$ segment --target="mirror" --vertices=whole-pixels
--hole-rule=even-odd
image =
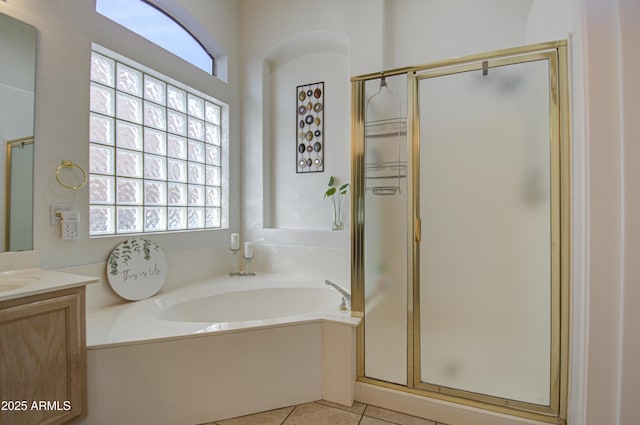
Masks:
[[[1,163],[5,168],[0,174],[0,234],[2,242],[2,251],[29,250],[33,248],[32,216],[33,210],[33,150],[36,48],[37,32],[34,27],[0,13],[0,56],[2,63],[0,70],[0,139],[3,145]]]

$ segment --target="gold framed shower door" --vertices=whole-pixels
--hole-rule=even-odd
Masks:
[[[358,381],[488,410],[551,423],[566,424],[568,390],[570,282],[570,213],[570,138],[567,45],[565,40],[486,53],[410,67],[352,77],[351,156],[352,182],[351,209],[352,306],[353,314],[364,318],[357,332],[357,377]],[[550,217],[550,257],[551,270],[550,283],[551,338],[549,405],[542,405],[483,394],[421,382],[420,333],[420,247],[422,243],[420,207],[420,124],[418,91],[420,80],[459,73],[545,59],[549,64]],[[408,195],[407,222],[407,313],[407,385],[396,384],[365,376],[365,279],[364,273],[365,189],[364,163],[365,159],[365,85],[366,81],[402,74],[407,75],[407,145],[408,161],[407,184]]]

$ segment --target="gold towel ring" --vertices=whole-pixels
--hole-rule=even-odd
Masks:
[[[64,187],[69,189],[76,190],[81,188],[85,186],[87,182],[87,173],[84,168],[77,164],[71,161],[63,160],[61,164],[57,166],[56,171],[56,178],[59,183]],[[60,170],[64,168],[65,169],[71,169],[75,167],[79,169],[83,175],[83,179],[82,183],[76,186],[66,184],[62,180],[60,176]]]

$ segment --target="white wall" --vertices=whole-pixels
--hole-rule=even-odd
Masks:
[[[640,368],[637,363],[640,347],[637,330],[640,325],[639,305],[640,263],[637,258],[640,247],[640,198],[636,189],[640,171],[636,164],[639,153],[637,143],[640,127],[637,117],[640,106],[639,63],[638,54],[640,34],[637,23],[640,18],[640,4],[633,0],[568,0],[559,4],[545,0],[534,0],[526,35],[531,42],[539,42],[544,33],[557,34],[560,27],[557,12],[566,13],[571,34],[572,126],[573,205],[572,332],[571,378],[569,424],[601,424],[632,425],[637,423],[640,412],[636,397],[640,391]]]
[[[524,26],[532,0],[517,1],[507,0],[487,0],[479,1],[457,0],[390,0],[390,7],[394,8],[395,20],[395,52],[388,53],[395,56],[391,62],[394,67],[410,66],[445,59],[523,45],[525,32]]]
[[[243,83],[242,91],[243,167],[243,204],[245,237],[260,243],[319,247],[338,250],[348,258],[349,236],[347,232],[333,232],[329,230],[331,220],[329,202],[321,199],[330,175],[335,175],[345,181],[350,180],[348,115],[350,110],[349,76],[381,69],[381,56],[383,0],[326,1],[244,0],[241,7],[242,61]],[[326,148],[329,156],[325,162],[325,172],[315,175],[295,174],[295,163],[283,155],[295,154],[294,126],[295,86],[325,80],[326,104]],[[324,52],[316,47],[318,43],[330,44],[331,42],[343,44],[348,50],[348,57],[342,51]],[[312,55],[303,55],[300,46],[311,45]],[[283,52],[295,50],[297,54],[285,54],[287,64],[282,64]],[[269,111],[274,99],[278,106]],[[284,91],[274,95],[273,89]],[[310,201],[300,201],[298,195]]]
[[[574,142],[585,144],[586,194],[586,272],[584,281],[573,284],[582,286],[586,293],[585,305],[586,313],[585,333],[584,398],[583,413],[587,424],[611,423],[620,425],[619,416],[620,384],[619,380],[622,279],[622,221],[623,189],[621,176],[622,166],[622,144],[620,126],[620,82],[618,24],[618,14],[617,3],[598,0],[584,0],[584,50],[583,65],[585,70],[583,86],[576,89],[585,91],[585,139]]]
[[[588,225],[587,232],[589,252],[587,288],[588,292],[587,351],[585,409],[588,424],[609,423],[624,425],[637,423],[640,412],[637,396],[640,389],[640,367],[637,363],[640,347],[637,331],[640,325],[639,306],[640,264],[637,259],[640,248],[639,201],[636,181],[640,177],[637,165],[639,125],[637,117],[640,110],[638,77],[640,70],[638,54],[640,35],[637,23],[640,18],[640,5],[634,1],[584,0],[585,89],[588,97],[586,104],[587,184]]]
[[[273,129],[265,134],[264,149],[270,149],[270,161],[264,161],[270,169],[271,196],[265,199],[265,210],[271,209],[271,224],[265,219],[265,226],[283,229],[305,229],[326,230],[331,229],[331,201],[323,197],[330,176],[334,175],[343,181],[349,181],[350,146],[349,129],[350,104],[345,99],[345,93],[350,93],[348,63],[348,45],[335,43],[313,43],[294,58],[270,60],[271,105],[265,114]],[[296,173],[298,134],[301,130],[297,124],[303,117],[296,112],[297,86],[316,82],[324,82],[322,137],[322,149],[319,153],[324,162],[324,172]],[[348,225],[348,197],[343,202],[343,218]]]
[[[574,28],[571,24],[572,9],[575,5],[575,2],[571,0],[532,0],[525,28],[525,40],[527,44],[533,44],[556,40],[566,39],[570,30]]]
[[[624,252],[622,318],[623,319],[621,356],[621,366],[620,425],[633,424],[640,418],[640,405],[637,398],[640,393],[640,368],[637,363],[640,358],[640,339],[637,334],[640,327],[640,309],[638,303],[640,299],[640,262],[637,257],[640,252],[640,191],[637,190],[640,179],[640,168],[637,163],[640,153],[640,121],[638,117],[640,109],[640,42],[640,28],[637,24],[640,17],[640,2],[633,0],[619,0],[619,7],[621,70],[622,84],[620,88],[622,95],[621,103],[622,111],[624,208]]]

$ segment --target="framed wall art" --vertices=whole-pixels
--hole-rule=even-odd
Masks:
[[[324,82],[317,82],[317,83],[302,85],[296,87],[296,103],[297,107],[296,116],[296,173],[324,172],[325,145],[324,140]]]

